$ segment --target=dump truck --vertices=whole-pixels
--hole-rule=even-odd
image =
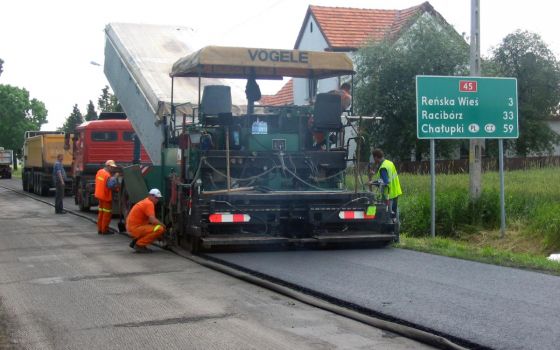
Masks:
[[[77,126],[72,138],[73,162],[72,160],[73,192],[75,203],[81,211],[88,211],[90,207],[99,205],[94,195],[95,189],[95,175],[108,159],[114,160],[120,168],[134,164],[138,164],[144,173],[148,172],[151,164],[148,156],[135,134],[131,124],[125,113],[113,112],[102,112],[97,120],[87,121]],[[114,196],[113,210],[115,215],[119,213],[118,196]]]
[[[345,54],[340,53],[291,50],[208,46],[179,58],[169,69],[170,108],[164,113],[153,113],[150,118],[129,118],[135,130],[156,125],[161,142],[152,151],[147,147],[148,155],[157,154],[157,161],[151,160],[160,170],[156,178],[142,178],[137,167],[125,168],[122,194],[130,205],[145,197],[149,188],[161,188],[165,198],[158,215],[169,228],[165,238],[168,244],[181,246],[194,252],[226,248],[325,246],[348,244],[362,246],[371,244],[382,245],[398,240],[400,224],[392,216],[382,191],[368,192],[359,175],[360,159],[349,153],[349,141],[361,144],[360,136],[345,142],[345,131],[352,123],[343,122],[340,96],[332,93],[315,93],[316,80],[346,77],[353,79],[353,64]],[[310,106],[260,106],[255,103],[261,98],[257,79],[280,79],[285,77],[310,79]],[[130,57],[130,52],[117,52],[124,46],[113,26],[108,26],[105,65],[106,75],[125,111],[138,107],[129,104],[131,91],[138,91],[138,86],[123,88],[121,81],[135,82],[129,77],[114,73],[116,67],[127,67],[119,72],[132,72],[135,61],[143,62],[142,57],[114,62],[115,57]],[[177,105],[185,106],[184,98],[175,88],[184,80],[198,82],[198,96],[189,102],[190,112],[178,112]],[[243,79],[247,98],[244,105],[234,104],[235,83],[204,84],[205,79]],[[150,145],[149,135],[139,133],[142,143]],[[325,143],[317,148],[317,134],[322,134]],[[354,180],[352,189],[347,184],[351,173]],[[347,168],[348,160],[356,166]]]
[[[7,150],[2,147],[0,147],[0,178],[5,178],[10,179],[12,175],[12,169],[11,167],[13,163],[13,151],[11,150]]]
[[[68,178],[65,189],[67,195],[72,193],[71,165],[72,163],[72,151],[69,147],[65,147],[65,136],[64,132],[52,131],[26,131],[23,148],[22,186],[25,191],[34,193],[43,196],[48,195],[51,188],[54,188],[53,175],[53,168],[58,154],[63,154],[63,166],[66,172]]]

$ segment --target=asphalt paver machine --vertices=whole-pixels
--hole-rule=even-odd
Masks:
[[[313,81],[354,74],[352,62],[345,54],[291,50],[276,50],[209,46],[182,58],[174,64],[170,73],[172,87],[176,79],[196,79],[200,84],[204,78],[246,79],[247,106],[232,106],[231,88],[226,85],[208,85],[199,88],[199,100],[191,115],[178,115],[172,101],[172,112],[165,124],[164,148],[175,148],[177,157],[176,172],[167,176],[165,186],[167,195],[166,218],[171,225],[171,241],[195,251],[223,247],[269,246],[328,246],[349,243],[354,245],[387,244],[398,239],[398,223],[391,219],[387,204],[378,194],[359,190],[356,181],[353,188],[347,188],[347,180],[357,168],[347,163],[360,164],[353,154],[349,154],[349,139],[345,136],[340,95],[333,93],[321,93],[311,97],[312,104],[308,106],[268,106],[256,104],[261,95],[257,79],[305,78]]]
[[[351,60],[342,53],[207,46],[195,52],[168,43],[179,42],[177,28],[165,28],[168,37],[164,37],[160,30],[151,36],[166,43],[151,50],[141,47],[146,41],[137,41],[138,30],[144,30],[147,37],[155,28],[111,23],[106,30],[107,36],[105,72],[121,104],[152,161],[151,171],[143,173],[135,166],[124,168],[124,179],[121,191],[124,217],[135,202],[145,197],[149,188],[158,187],[164,194],[164,200],[159,202],[158,215],[168,228],[165,238],[166,244],[182,246],[192,251],[245,248],[265,249],[269,247],[305,247],[386,245],[398,239],[398,221],[392,220],[386,201],[377,193],[367,191],[361,182],[357,169],[360,163],[350,145],[360,144],[360,137],[349,137],[346,130],[356,125],[342,117],[341,96],[333,93],[316,93],[317,87],[324,79],[352,78],[354,73]],[[308,80],[307,105],[268,106],[258,102],[261,98],[258,81],[286,77]],[[163,78],[155,72],[165,66],[168,88],[162,88]],[[240,90],[247,99],[240,103]],[[170,101],[161,96],[170,91]],[[187,53],[177,57],[177,52]]]

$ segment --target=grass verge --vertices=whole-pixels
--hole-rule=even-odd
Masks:
[[[429,238],[409,237],[411,236],[401,235],[400,243],[395,246],[399,248],[407,249],[451,257],[491,264],[525,269],[547,273],[556,275],[560,275],[560,263],[548,260],[546,257],[528,253],[514,252],[493,247],[489,245],[481,246],[472,245],[472,242],[462,242],[454,239],[441,237]]]

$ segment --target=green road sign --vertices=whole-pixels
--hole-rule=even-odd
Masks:
[[[461,77],[440,76],[416,76],[417,114],[417,138],[422,139],[461,139],[484,138],[519,138],[518,119],[517,80],[512,78]]]

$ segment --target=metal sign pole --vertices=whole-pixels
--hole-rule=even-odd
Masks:
[[[499,166],[500,188],[500,198],[501,220],[501,229],[500,238],[504,238],[505,234],[506,224],[505,201],[505,197],[504,174],[504,158],[503,143],[503,139],[498,139],[499,147]]]
[[[431,237],[434,238],[435,236],[435,231],[436,209],[436,200],[435,195],[436,197],[435,185],[436,187],[435,178],[435,139],[431,138],[430,141],[430,162],[431,184]]]

